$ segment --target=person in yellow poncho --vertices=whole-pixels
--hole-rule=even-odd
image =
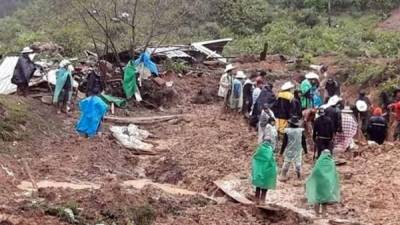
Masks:
[[[292,82],[287,82],[281,87],[281,91],[278,93],[277,100],[274,105],[273,109],[275,116],[277,119],[277,125],[278,131],[282,136],[283,134],[285,129],[288,125],[288,121],[291,117],[293,109],[293,104],[292,102],[294,97],[295,96],[291,93],[295,86]]]

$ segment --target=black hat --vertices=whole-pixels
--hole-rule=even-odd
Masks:
[[[289,123],[296,126],[300,126],[300,122],[298,117],[294,116],[295,117],[290,118],[288,122]]]

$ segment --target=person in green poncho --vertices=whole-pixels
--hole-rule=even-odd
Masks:
[[[123,89],[127,99],[131,99],[134,95],[135,97],[135,93],[137,90],[137,71],[134,60],[131,60],[126,66],[124,70],[123,85]]]
[[[256,197],[256,204],[264,204],[265,202],[267,191],[270,189],[276,189],[277,169],[276,161],[275,159],[273,143],[276,143],[277,133],[276,129],[274,125],[275,121],[272,117],[270,117],[267,124],[264,129],[271,129],[271,131],[264,131],[267,133],[276,135],[268,135],[268,137],[263,138],[262,144],[257,148],[256,152],[253,156],[252,161],[252,183],[256,188],[255,199]]]
[[[72,97],[73,86],[72,85],[73,80],[72,79],[72,74],[73,68],[69,60],[62,60],[59,64],[59,68],[56,72],[56,82],[54,94],[53,99],[53,104],[58,106],[57,107],[57,112],[58,114],[62,112],[68,113],[69,109],[69,105],[71,101]]]
[[[322,210],[322,214],[325,218],[327,215],[327,205],[329,204],[338,203],[340,200],[340,181],[335,162],[331,154],[330,150],[324,150],[319,158],[316,163],[311,173],[306,182],[306,193],[307,199],[309,204],[313,205],[317,216],[320,216]]]

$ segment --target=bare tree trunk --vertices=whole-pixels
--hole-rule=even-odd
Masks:
[[[328,24],[330,28],[331,26],[331,0],[328,0]]]

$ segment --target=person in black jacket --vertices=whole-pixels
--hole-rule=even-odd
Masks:
[[[252,94],[253,92],[255,79],[256,79],[258,75],[253,73],[245,82],[243,88],[243,102],[242,111],[245,115],[245,117],[249,117],[248,116],[251,111],[251,110],[253,103]]]
[[[295,117],[301,120],[301,119],[303,116],[302,112],[301,99],[301,91],[297,90],[295,90],[294,93],[294,97],[292,101],[292,104],[291,117]]]
[[[105,87],[105,85],[103,79],[101,75],[101,72],[95,69],[91,68],[87,77],[87,88],[86,93],[87,97],[101,94],[103,91]],[[89,62],[88,64],[92,66],[96,66],[95,63]]]
[[[368,139],[377,143],[380,145],[382,145],[386,139],[388,126],[386,121],[384,117],[382,115],[382,109],[378,107],[374,109],[373,115],[369,120],[367,128]]]
[[[335,134],[336,133],[342,133],[342,118],[340,106],[341,100],[342,99],[337,96],[336,95],[332,97],[331,97],[328,102],[328,106],[325,110],[325,112],[326,116],[330,117],[334,125]]]
[[[266,84],[268,85],[264,86],[257,100],[253,105],[253,107],[250,118],[250,126],[253,127],[257,127],[258,122],[264,105],[270,105],[271,107],[275,104],[276,98],[275,94],[272,90],[273,86],[270,84]]]
[[[17,85],[17,94],[21,96],[27,96],[29,91],[29,83],[36,69],[35,65],[32,61],[29,56],[29,54],[33,53],[33,50],[28,47],[27,47],[22,50],[22,51],[15,68],[13,76],[11,80],[13,84]]]
[[[313,134],[313,140],[315,144],[314,160],[315,158],[315,153],[317,153],[317,157],[318,159],[322,152],[323,151],[327,149],[331,150],[331,154],[333,154],[332,149],[333,151],[333,138],[335,134],[336,130],[335,129],[334,124],[330,117],[326,115],[325,110],[325,109],[321,107],[318,112],[319,116],[315,121],[314,123]]]
[[[327,95],[326,93],[326,98],[325,102],[328,102],[329,98],[333,97],[335,95],[340,96],[341,92],[340,90],[340,86],[339,82],[332,78],[329,78],[326,83],[325,88]]]

